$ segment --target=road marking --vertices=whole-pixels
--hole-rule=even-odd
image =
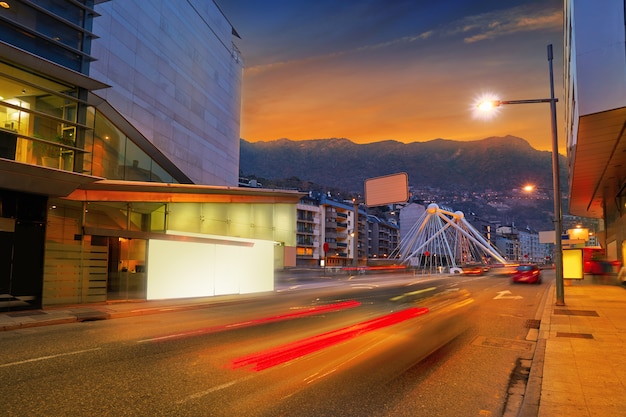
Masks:
[[[192,394],[182,399],[177,401],[176,404],[183,404],[189,401],[201,398],[214,392],[228,388],[238,383],[252,378],[252,375],[233,381],[229,382],[213,387],[209,388],[209,389]]]
[[[379,287],[379,285],[363,283],[351,283],[350,286],[351,288],[358,289],[375,289]]]
[[[426,292],[432,291],[436,290],[436,287],[430,287],[428,288],[427,288],[411,292],[405,293],[395,297],[391,298],[391,301],[396,301],[402,299],[402,298],[411,296]]]
[[[492,299],[521,299],[523,298],[522,296],[518,296],[506,295],[508,294],[512,294],[511,291],[506,290],[504,291],[499,291],[497,296]]]
[[[51,355],[15,362],[3,364],[0,365],[0,368],[18,365],[35,362],[66,356],[75,355],[83,353],[101,350],[101,348],[92,348],[94,349],[89,349],[71,352],[63,353],[55,355]]]

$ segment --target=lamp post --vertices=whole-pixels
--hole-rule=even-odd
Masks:
[[[552,163],[554,210],[555,238],[555,253],[554,260],[555,264],[556,286],[556,305],[560,306],[565,305],[564,298],[563,266],[562,259],[562,220],[560,182],[560,174],[558,154],[557,120],[556,115],[556,104],[557,100],[554,95],[553,66],[552,62],[553,58],[552,44],[547,46],[547,54],[549,65],[550,93],[550,98],[542,99],[518,100],[497,100],[485,101],[478,103],[478,109],[485,111],[502,105],[515,104],[550,103],[551,124],[552,134]]]
[[[356,198],[354,198],[353,201],[354,216],[353,239],[353,263],[354,267],[358,267],[358,237],[359,215],[358,211],[359,209],[359,204]]]

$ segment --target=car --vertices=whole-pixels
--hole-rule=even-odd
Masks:
[[[531,283],[540,284],[542,280],[542,276],[541,271],[537,265],[531,264],[523,264],[518,266],[513,274],[512,273],[511,279],[513,283]]]
[[[512,263],[508,264],[495,264],[491,266],[491,271],[493,275],[498,276],[505,277],[509,277],[516,272],[517,268],[520,265],[517,263]]]
[[[470,264],[462,266],[462,273],[465,275],[482,275],[486,272],[482,265],[476,264]]]

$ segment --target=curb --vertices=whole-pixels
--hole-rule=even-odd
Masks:
[[[247,294],[243,296],[239,295],[235,297],[230,296],[218,297],[210,299],[204,298],[200,301],[181,304],[171,304],[155,306],[147,306],[143,308],[141,304],[134,304],[138,308],[116,310],[115,308],[111,308],[109,304],[104,304],[99,308],[81,306],[77,307],[67,307],[44,309],[39,311],[47,314],[47,317],[40,316],[36,319],[32,319],[5,323],[0,323],[0,332],[70,323],[104,320],[124,318],[137,316],[148,315],[208,308],[215,305],[240,302],[244,299],[247,300],[267,293],[261,293],[252,295]]]
[[[546,337],[539,337],[546,332],[550,325],[551,311],[547,311],[547,306],[548,300],[554,300],[555,283],[552,283],[550,288],[544,295],[542,302],[542,308],[538,309],[535,319],[541,320],[539,332],[535,335],[536,345],[531,366],[527,385],[517,417],[534,417],[538,416],[542,385],[546,346]]]
[[[52,325],[65,324],[76,322],[78,321],[76,317],[66,317],[62,318],[30,322],[25,323],[23,322],[12,324],[0,325],[0,331],[9,331],[23,329],[27,328],[40,327]]]

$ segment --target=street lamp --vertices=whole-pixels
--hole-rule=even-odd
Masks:
[[[524,191],[529,193],[534,191],[535,190],[539,188],[533,185],[529,184],[527,186],[526,184],[523,188]]]
[[[359,214],[358,212],[359,208],[359,204],[356,198],[353,198],[354,222],[353,248],[353,263],[354,267],[358,267],[358,238]]]
[[[552,63],[553,57],[552,44],[547,46],[547,55],[549,64],[550,98],[542,99],[520,100],[491,100],[479,102],[477,106],[480,111],[488,111],[496,108],[502,105],[515,104],[550,103],[552,138],[552,164],[554,207],[555,239],[555,256],[554,256],[556,280],[556,305],[560,306],[565,305],[564,298],[563,266],[562,259],[562,221],[560,183],[560,173],[558,155],[558,139],[557,135],[556,102],[559,100],[554,97],[553,65]]]
[[[527,184],[522,187],[522,191],[523,191],[528,194],[532,194],[536,192],[536,191],[540,191],[553,193],[553,189],[549,188],[539,187],[532,184]]]

